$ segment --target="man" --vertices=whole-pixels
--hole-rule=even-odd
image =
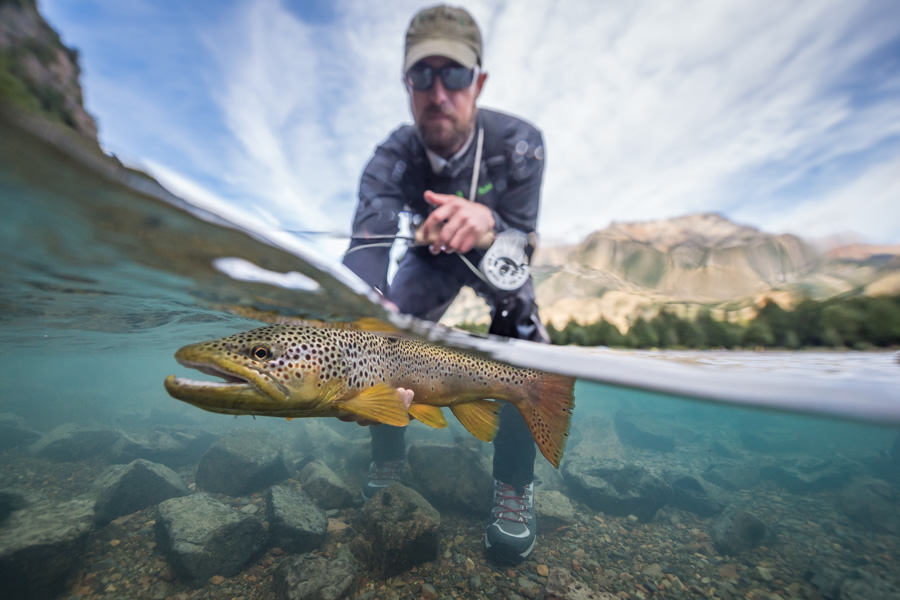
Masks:
[[[404,78],[415,126],[401,126],[378,148],[362,174],[353,226],[353,240],[343,262],[405,312],[436,322],[464,285],[469,285],[487,301],[492,311],[491,333],[547,343],[547,334],[539,319],[530,277],[520,289],[505,293],[478,277],[459,255],[478,265],[485,253],[475,245],[487,235],[514,229],[526,234],[535,231],[543,172],[543,143],[540,132],[522,119],[475,107],[488,75],[482,69],[482,44],[480,30],[471,15],[463,9],[441,5],[419,11],[413,18],[406,33]],[[533,504],[534,443],[525,422],[511,404],[501,410],[499,430],[494,441],[494,506],[484,542],[489,556],[499,562],[518,563],[530,554],[535,543],[536,527]],[[367,497],[399,478],[405,455],[404,428],[381,425],[372,428],[372,466],[364,493]],[[394,235],[398,230],[398,214],[406,209],[421,222],[419,237],[430,242],[427,246],[411,247],[401,260],[391,284],[387,282],[389,248],[371,246],[365,237]]]

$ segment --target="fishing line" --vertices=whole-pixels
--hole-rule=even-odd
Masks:
[[[467,258],[461,254],[456,254],[460,259],[479,279],[488,284],[493,285],[475,265]],[[364,244],[353,247],[347,250],[345,254],[350,254],[358,250],[379,247],[392,247],[394,242],[377,242],[369,244]],[[371,238],[367,238],[360,236],[343,236],[352,239],[376,239],[381,237],[405,240],[411,240],[410,236],[374,236]],[[425,244],[420,244],[413,243],[409,246],[421,247]]]
[[[485,246],[480,246],[486,250],[484,256],[477,267],[463,254],[455,253],[476,277],[485,283],[500,290],[513,291],[522,287],[528,280],[530,273],[526,248],[535,246],[529,235],[514,229],[509,229],[494,235],[492,231]],[[338,232],[293,230],[290,232],[302,235],[325,235],[353,240],[386,240],[357,245],[347,250],[346,255],[362,249],[392,247],[396,240],[406,240],[409,246],[421,247],[429,244],[419,240],[417,235],[374,235],[354,236]],[[468,200],[474,202],[479,178],[484,138],[484,128],[478,128],[474,164]]]

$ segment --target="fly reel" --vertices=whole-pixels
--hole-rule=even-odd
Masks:
[[[514,291],[522,287],[528,280],[530,273],[526,248],[529,242],[528,236],[524,233],[515,229],[509,229],[495,235],[494,241],[487,250],[479,265],[479,269],[489,283],[497,289],[505,291]]]

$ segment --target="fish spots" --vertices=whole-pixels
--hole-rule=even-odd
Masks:
[[[487,398],[516,398],[516,389],[527,385],[539,372],[513,367],[464,352],[400,336],[350,329],[287,324],[277,324],[238,334],[208,343],[212,353],[228,356],[228,360],[259,370],[260,348],[266,348],[271,355],[265,360],[262,374],[281,382],[291,389],[301,389],[310,384],[321,393],[326,387],[330,394],[364,390],[380,383],[412,388],[416,394],[426,398],[439,398],[451,403],[461,392],[481,394]]]

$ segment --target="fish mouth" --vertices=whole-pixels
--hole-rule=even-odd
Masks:
[[[279,382],[266,375],[264,371],[216,357],[212,357],[196,344],[179,349],[175,355],[176,360],[182,365],[222,379],[222,381],[203,381],[169,375],[164,382],[167,392],[173,397],[208,411],[236,415],[276,415],[285,410],[289,395],[288,390]]]

